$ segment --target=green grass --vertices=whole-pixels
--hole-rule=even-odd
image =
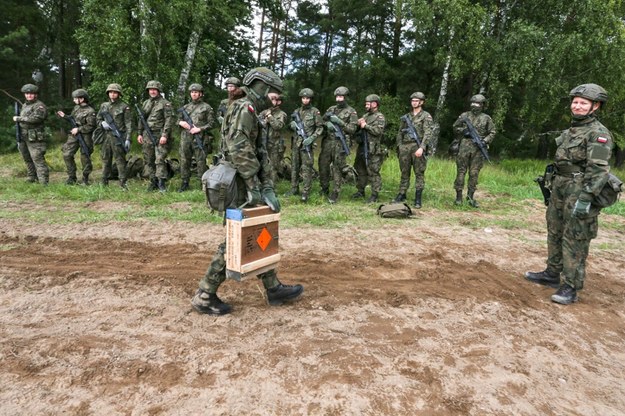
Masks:
[[[98,150],[94,155],[93,186],[65,186],[65,169],[59,146],[53,146],[46,155],[51,168],[50,186],[46,187],[25,182],[26,170],[19,153],[0,155],[0,216],[52,224],[75,223],[95,223],[109,221],[185,221],[193,223],[221,223],[223,218],[207,209],[198,179],[192,179],[192,192],[175,193],[180,184],[179,176],[170,181],[168,193],[146,192],[147,182],[133,179],[129,181],[129,191],[123,191],[114,180],[106,188],[98,184],[101,172],[101,163]],[[452,160],[431,158],[426,173],[426,186],[423,197],[424,207],[416,218],[436,212],[441,223],[467,225],[477,228],[497,226],[506,229],[523,229],[527,227],[528,206],[535,207],[537,202],[543,200],[540,190],[533,180],[544,171],[545,162],[533,160],[505,160],[492,164],[487,164],[481,172],[477,195],[481,204],[480,215],[471,215],[475,210],[466,204],[458,207],[453,204],[455,193],[453,186],[456,168]],[[283,207],[281,227],[313,227],[336,228],[346,227],[381,228],[390,224],[402,224],[400,220],[379,219],[375,212],[378,204],[367,205],[362,201],[353,201],[349,198],[356,190],[353,184],[344,185],[338,204],[332,205],[319,195],[319,183],[315,181],[309,202],[303,205],[297,197],[281,197],[291,188],[288,182],[280,181],[275,188]],[[397,157],[393,154],[384,162],[382,170],[383,189],[380,195],[380,203],[389,202],[397,193],[400,175]],[[604,210],[604,214],[625,217],[625,202],[621,201],[615,205]],[[601,215],[602,226],[616,229],[621,225]],[[625,169],[614,172],[621,178],[625,178]],[[414,200],[413,187],[408,197],[410,203]],[[24,208],[17,210],[15,204]],[[440,212],[449,214],[440,217]]]

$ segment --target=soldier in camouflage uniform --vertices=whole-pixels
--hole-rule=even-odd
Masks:
[[[351,145],[351,137],[356,131],[358,127],[358,117],[355,109],[347,104],[346,98],[349,94],[349,90],[343,86],[339,86],[334,92],[336,105],[331,106],[326,112],[323,117],[327,130],[327,134],[323,140],[321,149],[318,160],[320,180],[323,194],[327,195],[329,190],[330,173],[332,173],[332,177],[334,184],[332,192],[329,196],[328,201],[333,204],[337,202],[339,197],[343,181],[343,175],[347,167],[346,159],[347,155],[340,140],[336,135],[336,128],[339,127],[345,136],[346,145],[348,149]]]
[[[28,182],[34,183],[38,181],[43,185],[47,185],[49,180],[49,168],[45,158],[45,154],[47,149],[46,134],[44,127],[44,122],[47,117],[47,109],[44,103],[37,99],[39,90],[37,86],[33,84],[26,84],[21,88],[21,92],[24,93],[25,101],[21,109],[20,116],[13,116],[13,121],[18,122],[21,129],[21,136],[18,148],[27,168]]]
[[[148,191],[152,191],[158,188],[160,192],[166,192],[166,182],[168,178],[168,173],[166,161],[169,152],[173,146],[173,139],[171,132],[174,117],[171,103],[161,95],[162,90],[162,86],[160,82],[152,80],[147,83],[146,88],[150,97],[142,103],[142,110],[150,131],[157,143],[156,147],[149,137],[148,132],[139,120],[137,142],[142,145],[144,162],[146,170],[149,176],[150,183],[148,187]]]
[[[280,212],[280,204],[274,192],[266,152],[261,135],[261,127],[257,114],[270,106],[272,98],[276,98],[283,90],[282,80],[273,72],[266,68],[257,68],[250,71],[243,79],[243,87],[233,94],[221,128],[222,138],[222,152],[227,160],[237,169],[237,181],[242,198],[237,205],[247,202],[249,207],[265,203],[275,212]],[[228,314],[232,309],[230,305],[221,301],[216,292],[226,278],[224,253],[226,244],[224,241],[219,247],[204,277],[199,284],[199,288],[192,300],[193,307],[200,313],[219,315]],[[283,285],[278,279],[275,269],[258,275],[266,289],[267,299],[270,305],[278,305],[301,296],[304,288],[300,285]]]
[[[96,118],[97,122],[105,132],[101,150],[103,164],[102,185],[107,186],[111,172],[113,158],[115,160],[121,188],[126,189],[126,153],[130,147],[130,138],[132,131],[132,121],[130,108],[126,103],[121,100],[122,92],[121,85],[114,83],[108,86],[106,92],[109,98],[109,101],[102,103]],[[118,140],[114,135],[111,128],[105,120],[102,113],[108,112],[111,116],[122,137],[123,143]]]
[[[237,89],[241,87],[241,82],[238,78],[234,77],[228,77],[225,82],[227,91],[229,95]],[[217,113],[218,117],[217,117],[219,125],[222,123],[229,104],[229,98],[224,98],[226,99],[221,100]]]
[[[377,202],[382,185],[380,172],[383,161],[384,151],[382,145],[382,141],[386,124],[384,115],[379,111],[380,97],[374,93],[365,97],[365,103],[366,113],[358,121],[360,132],[357,136],[358,148],[354,165],[357,175],[357,192],[351,196],[353,199],[364,198],[366,185],[371,184],[371,195],[367,202],[370,203]],[[365,134],[368,140],[368,152],[365,160],[364,139]]]
[[[324,134],[323,123],[319,110],[311,104],[314,93],[310,88],[303,88],[299,94],[302,104],[294,113],[298,113],[303,124],[303,127],[306,138],[297,134],[297,124],[294,119],[289,125],[296,134],[293,140],[292,149],[291,191],[286,195],[295,195],[299,194],[299,189],[300,173],[303,186],[301,197],[301,202],[307,202],[308,200],[312,184],[314,168],[314,150],[313,145],[316,140],[322,138]]]
[[[267,140],[266,146],[270,163],[271,171],[270,175],[272,182],[276,183],[278,179],[278,172],[281,168],[283,162],[284,146],[285,148],[283,136],[284,129],[287,123],[287,114],[279,108],[283,99],[281,95],[272,98],[272,107],[262,112],[260,117],[265,124],[264,128]]]
[[[82,181],[84,185],[89,185],[89,176],[93,169],[92,165],[91,156],[94,147],[92,138],[92,134],[96,127],[96,112],[89,103],[89,97],[87,92],[83,89],[78,89],[72,92],[72,97],[75,104],[71,114],[75,121],[77,127],[73,127],[68,135],[67,140],[62,147],[63,158],[66,165],[68,176],[66,184],[71,185],[75,184],[77,180],[76,174],[77,170],[75,159],[76,152],[80,150],[80,156],[82,167]],[[84,154],[80,146],[77,136],[79,133],[82,137],[84,142],[88,150],[88,154]],[[57,115],[62,118],[67,117],[63,111],[57,111]]]
[[[582,84],[570,91],[571,127],[563,132],[556,140],[557,148],[555,156],[555,174],[546,184],[551,192],[546,214],[548,238],[547,268],[541,272],[526,272],[525,277],[532,282],[558,289],[550,300],[562,304],[569,304],[578,300],[577,292],[584,287],[586,261],[591,240],[597,236],[600,208],[592,204],[593,200],[600,192],[608,180],[610,160],[614,142],[610,132],[597,118],[597,113],[608,98],[607,91],[597,84]]]
[[[406,200],[406,193],[410,184],[411,169],[415,175],[415,197],[414,206],[421,209],[422,203],[422,193],[425,185],[424,176],[427,166],[427,160],[425,156],[426,151],[430,145],[434,131],[434,122],[430,114],[422,108],[425,101],[425,95],[421,92],[415,92],[410,96],[412,111],[404,116],[410,118],[420,141],[420,146],[408,133],[408,125],[403,119],[400,124],[400,128],[397,137],[397,145],[399,162],[401,175],[398,195],[395,197],[394,202],[402,202]]]
[[[202,100],[203,94],[203,86],[199,84],[195,83],[189,86],[191,101],[183,107],[193,122],[193,128],[184,120],[182,115],[179,111],[178,124],[182,129],[180,147],[179,151],[181,160],[180,163],[182,183],[178,191],[183,192],[189,189],[189,181],[191,173],[191,161],[194,156],[197,164],[197,175],[200,180],[203,174],[207,169],[206,156],[210,152],[211,138],[208,132],[212,127],[214,122],[214,115],[212,107]],[[201,135],[202,149],[198,148],[194,135]]]
[[[456,192],[456,196],[455,205],[462,205],[462,195],[466,173],[469,172],[467,199],[470,205],[477,209],[479,206],[473,195],[478,183],[479,174],[484,162],[484,158],[479,148],[471,139],[465,120],[465,118],[468,118],[487,147],[493,140],[496,132],[494,123],[489,115],[482,113],[486,99],[482,94],[478,94],[471,97],[471,107],[470,111],[462,113],[454,123],[453,127],[456,138],[451,148],[458,149],[456,160],[457,168],[457,173],[454,185]]]

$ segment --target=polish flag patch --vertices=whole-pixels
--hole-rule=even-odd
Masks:
[[[598,137],[597,140],[597,142],[602,143],[606,143],[608,142],[608,138],[604,137]]]
[[[248,111],[252,113],[256,113],[255,112],[254,106],[253,108],[251,105],[248,105]]]

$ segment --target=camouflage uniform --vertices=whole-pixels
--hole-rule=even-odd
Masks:
[[[281,169],[283,162],[283,158],[285,146],[283,135],[284,129],[287,123],[287,114],[277,106],[266,110],[261,113],[261,118],[266,124],[267,144],[266,144],[271,170],[270,176],[272,181],[275,183],[278,178],[278,173]]]
[[[331,171],[334,184],[333,190],[329,198],[330,202],[336,202],[340,193],[343,182],[343,173],[348,167],[346,161],[347,156],[340,139],[336,136],[333,125],[332,128],[328,125],[327,133],[322,143],[322,147],[318,160],[320,180],[322,189],[327,193],[329,186],[329,177]],[[324,120],[331,124],[329,116],[334,115],[340,119],[339,127],[344,133],[347,147],[351,147],[351,139],[358,127],[358,117],[355,109],[347,104],[344,100],[329,108],[324,116]]]
[[[173,119],[173,111],[171,103],[160,94],[155,97],[151,97],[143,102],[142,109],[145,118],[152,135],[158,144],[155,146],[149,137],[147,131],[140,122],[138,134],[143,136],[142,150],[146,171],[152,183],[158,179],[159,189],[164,190],[164,184],[168,177],[168,171],[166,161],[168,155],[173,146],[173,138],[171,134]],[[160,137],[165,137],[167,140],[165,144],[160,144]]]
[[[468,118],[487,147],[493,140],[496,133],[494,123],[490,116],[481,112],[481,108],[462,113],[453,125],[454,132],[459,142],[459,149],[456,159],[457,169],[457,173],[454,185],[457,195],[456,202],[462,202],[462,194],[466,173],[469,172],[467,199],[472,205],[477,207],[473,196],[478,184],[479,173],[484,163],[484,158],[478,146],[470,138],[464,118]],[[486,100],[480,95],[475,95],[471,101],[483,103]]]
[[[312,187],[314,167],[314,152],[313,143],[324,135],[322,119],[319,110],[310,104],[303,106],[294,111],[300,115],[305,133],[311,141],[310,148],[310,155],[305,149],[304,143],[304,138],[297,136],[293,138],[292,153],[291,187],[292,193],[297,193],[299,188],[300,176],[303,183],[302,200],[306,201]]]
[[[113,134],[111,130],[103,128],[105,133],[101,149],[101,154],[103,163],[102,184],[107,185],[111,173],[113,158],[116,165],[119,177],[120,185],[125,186],[126,180],[126,151],[124,147],[124,143],[119,142]],[[104,118],[102,112],[108,112],[111,116],[124,141],[129,142],[132,131],[132,119],[130,107],[126,103],[122,101],[120,92],[120,97],[114,101],[109,99],[109,101],[102,103],[96,118],[98,125],[102,125]],[[112,91],[111,86],[106,89]]]
[[[97,124],[96,117],[96,113],[93,107],[86,101],[82,103],[74,106],[71,115],[74,119],[78,128],[78,132],[82,137],[90,154],[85,155],[80,147],[77,137],[71,134],[68,134],[67,140],[62,147],[63,158],[67,167],[68,179],[68,183],[72,183],[76,182],[76,175],[77,169],[74,157],[77,151],[80,151],[80,156],[82,167],[83,184],[88,184],[88,178],[93,169],[91,158],[93,152],[94,146],[92,138],[92,134],[95,129]]]
[[[361,118],[365,120],[366,125],[357,135],[358,149],[356,155],[354,166],[358,176],[356,186],[358,191],[354,196],[364,196],[366,186],[370,183],[371,189],[371,196],[368,202],[373,202],[377,201],[378,195],[381,190],[382,184],[380,172],[383,161],[383,152],[382,141],[386,124],[384,115],[376,108],[368,111]],[[366,163],[364,155],[363,132],[367,132],[369,149],[368,156],[368,164]]]
[[[21,130],[21,143],[18,148],[27,168],[28,181],[33,182],[39,181],[42,185],[47,185],[49,180],[49,168],[45,158],[45,154],[47,150],[47,145],[46,141],[47,137],[44,127],[44,122],[47,117],[47,108],[44,103],[37,99],[35,94],[35,99],[31,101],[26,101],[22,107],[20,113],[14,120],[19,123]],[[32,84],[27,84],[22,87],[22,92],[38,94],[38,87]]]
[[[183,107],[192,119],[194,126],[202,130],[199,134],[202,138],[203,149],[198,149],[194,136],[187,130],[183,128],[181,132],[180,157],[181,178],[183,183],[188,185],[191,173],[190,171],[192,158],[195,157],[197,165],[197,174],[200,179],[207,169],[206,158],[211,149],[211,137],[208,131],[213,127],[214,121],[214,115],[212,107],[200,97],[198,100],[190,102]],[[178,122],[183,121],[181,113],[178,118]]]

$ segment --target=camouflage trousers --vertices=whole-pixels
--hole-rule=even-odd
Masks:
[[[399,188],[399,193],[407,194],[406,193],[410,186],[411,171],[414,171],[415,177],[415,190],[423,190],[425,185],[424,176],[427,166],[427,161],[424,156],[416,157],[415,154],[419,147],[414,141],[410,143],[401,143],[398,150],[399,165],[401,174]]]
[[[192,159],[195,158],[197,166],[196,176],[200,179],[207,169],[206,157],[208,148],[202,141],[203,149],[198,148],[195,140],[192,135],[182,134],[179,151],[180,155],[180,168],[182,181],[188,182],[191,176],[191,169]],[[167,178],[167,172],[164,177]]]
[[[566,283],[578,290],[582,289],[584,284],[586,261],[589,251],[590,241],[597,236],[599,208],[592,207],[590,213],[586,216],[581,218],[573,217],[572,213],[575,203],[582,188],[582,176],[580,175],[576,178],[572,178],[556,175],[552,182],[552,191],[546,215],[548,234],[548,248],[547,271],[554,273],[562,273]]]
[[[359,191],[363,194],[367,184],[370,184],[372,193],[377,194],[381,191],[382,184],[380,172],[383,161],[383,153],[368,153],[368,163],[365,161],[363,148],[362,144],[359,144],[354,164],[354,167],[358,176],[356,186]]]
[[[144,161],[145,171],[151,181],[156,178],[161,179],[168,179],[168,171],[166,161],[168,155],[173,143],[173,139],[170,137],[165,145],[159,144],[155,147],[150,139],[146,135],[142,146],[142,150]]]
[[[279,146],[275,145],[270,145],[268,142],[267,149],[268,154],[270,169],[270,173],[269,175],[274,185],[277,183],[278,177],[278,172],[282,165],[282,159],[283,153],[281,154],[280,150],[281,150]]]
[[[29,180],[34,181],[38,180],[42,184],[47,184],[49,180],[49,168],[45,158],[45,154],[47,149],[47,145],[45,141],[30,141],[22,139],[22,140],[19,146],[19,150],[26,165],[27,169],[27,173]]]
[[[309,194],[312,187],[314,158],[312,147],[310,155],[305,151],[303,145],[300,149],[295,145],[292,151],[291,182],[291,188],[296,190],[299,186],[300,176],[303,183],[303,194]]]
[[[323,190],[328,190],[329,186],[332,169],[332,162],[334,151],[334,138],[330,136],[325,136],[321,142],[321,148],[318,157],[318,164],[320,185]]]
[[[114,159],[116,165],[120,181],[124,181],[126,178],[126,154],[121,144],[119,144],[114,136],[107,132],[101,147],[101,154],[103,165],[102,179],[103,183],[107,182],[111,174],[112,164]]]
[[[225,257],[226,243],[225,241],[219,245],[217,250],[204,276],[199,283],[199,288],[208,293],[216,293],[219,287],[226,280],[226,264]],[[258,275],[258,277],[263,282],[263,286],[267,289],[275,287],[280,284],[275,269]]]
[[[82,166],[82,172],[83,176],[87,176],[92,172],[93,168],[90,154],[91,155],[93,152],[93,143],[90,136],[83,136],[84,141],[88,149],[89,153],[88,155],[83,154],[78,139],[72,135],[68,135],[68,140],[62,145],[62,152],[68,175],[68,178],[76,180],[77,167],[75,161],[75,156],[76,152],[80,151],[80,158]]]
[[[464,182],[467,171],[468,171],[468,184],[467,188],[469,193],[475,192],[478,182],[479,173],[482,168],[484,163],[484,159],[478,147],[472,143],[470,139],[464,138],[461,141],[458,154],[456,158],[457,172],[456,178],[454,184],[455,191],[462,191],[464,186]]]

